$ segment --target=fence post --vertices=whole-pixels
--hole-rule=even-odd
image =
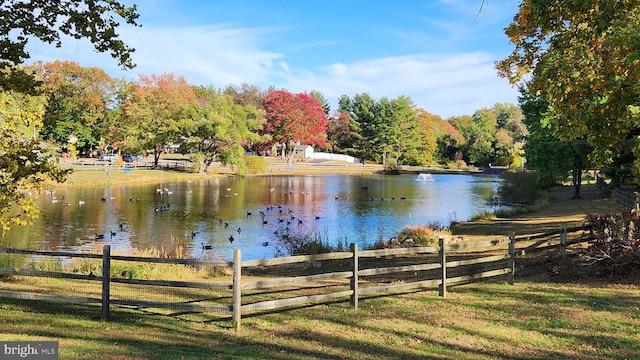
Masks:
[[[559,254],[561,259],[564,260],[566,257],[567,237],[567,229],[566,224],[562,224],[562,232],[560,238],[560,245]]]
[[[235,329],[238,330],[240,329],[241,317],[241,253],[240,249],[234,249],[233,258],[233,318],[235,325]]]
[[[509,235],[509,246],[508,250],[509,254],[509,258],[508,267],[509,267],[508,282],[510,285],[514,285],[515,269],[515,260],[516,256],[515,245],[516,241],[515,234],[514,232],[510,232]]]
[[[105,245],[103,248],[102,278],[102,321],[109,321],[110,317],[110,253],[110,245]]]
[[[351,299],[351,310],[358,310],[358,301],[359,293],[358,295],[359,290],[358,285],[359,277],[358,272],[359,266],[359,262],[358,245],[355,243],[351,243],[351,251],[353,256],[352,263],[352,269],[351,288],[352,292]]]
[[[440,253],[439,255],[440,259],[441,271],[441,284],[439,288],[439,296],[446,298],[446,292],[447,294],[446,285],[446,281],[447,277],[446,270],[446,261],[445,240],[442,236],[439,240]]]

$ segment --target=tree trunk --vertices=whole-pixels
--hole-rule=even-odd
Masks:
[[[287,162],[288,164],[292,164],[294,162],[295,152],[295,146],[291,148],[291,149],[287,154],[286,159],[287,157]]]
[[[580,191],[581,183],[582,173],[581,169],[572,169],[572,181],[574,188],[574,194],[571,199],[580,199]]]
[[[161,156],[160,150],[159,152],[157,148],[156,149],[154,152],[154,167],[157,167],[159,162],[160,154]]]

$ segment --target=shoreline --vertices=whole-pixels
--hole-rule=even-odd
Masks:
[[[60,187],[82,185],[110,185],[130,183],[144,183],[158,181],[175,181],[201,179],[220,177],[239,176],[231,166],[216,165],[206,173],[197,173],[189,172],[187,167],[176,167],[176,165],[184,162],[185,158],[163,158],[165,168],[161,163],[160,168],[151,168],[148,162],[132,164],[123,164],[107,166],[109,163],[82,160],[72,163],[70,159],[61,160],[61,167],[73,170],[64,183],[55,183],[48,181],[44,183],[45,187]],[[264,171],[246,175],[246,177],[275,175],[279,176],[328,175],[360,175],[383,174],[387,175],[428,173],[437,174],[457,174],[488,175],[477,169],[448,169],[437,166],[404,166],[399,171],[392,173],[385,172],[383,165],[373,164],[353,164],[335,161],[311,162],[296,162],[292,164],[276,159],[270,158]]]
[[[534,234],[555,229],[563,225],[576,226],[584,222],[588,214],[618,212],[622,206],[598,190],[595,184],[585,184],[582,188],[582,199],[571,199],[573,188],[569,186],[560,186],[553,188],[541,197],[546,204],[530,213],[504,218],[481,219],[452,224],[450,228],[452,235],[478,241],[505,236],[511,231],[515,231],[519,234]],[[65,182],[56,184],[50,183],[43,184],[43,188],[53,188],[73,186],[104,186],[126,184],[198,180],[211,178],[236,176],[230,167],[216,167],[207,174],[163,169],[147,169],[143,168],[125,171],[123,167],[108,170],[97,166],[83,171],[74,171]],[[293,176],[316,175],[369,175],[382,173],[382,165],[366,165],[365,170],[360,165],[330,164],[320,167],[306,163],[287,164],[288,163],[271,163],[266,172],[257,173],[247,176]],[[424,168],[411,171],[403,170],[402,174],[419,173],[425,171],[436,174],[464,174],[483,175],[482,172],[475,172],[432,168]]]

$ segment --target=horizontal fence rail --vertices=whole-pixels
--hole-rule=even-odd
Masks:
[[[167,160],[161,159],[157,165],[152,161],[142,160],[144,161],[126,162],[116,162],[84,160],[72,162],[69,161],[61,162],[61,167],[68,169],[72,169],[75,171],[107,171],[105,172],[121,171],[128,172],[134,170],[165,169],[186,170],[193,170],[193,162],[186,160]]]
[[[627,208],[639,210],[640,208],[640,193],[635,191],[629,191],[623,190],[619,188],[613,188],[607,183],[603,177],[596,175],[596,185],[598,189],[615,200],[620,204]]]
[[[74,258],[102,260],[102,268],[95,273],[85,274],[39,270],[26,267],[8,266],[0,267],[0,286],[7,276],[41,277],[101,283],[100,296],[72,296],[0,289],[0,297],[27,300],[37,300],[78,304],[102,304],[102,314],[105,321],[109,320],[110,305],[127,306],[140,309],[154,308],[188,312],[229,314],[239,330],[242,314],[285,308],[307,304],[314,304],[338,301],[349,301],[352,309],[357,309],[360,297],[396,292],[437,289],[440,296],[447,297],[447,287],[507,275],[507,281],[512,284],[514,280],[516,257],[542,251],[557,251],[558,256],[565,256],[568,247],[581,244],[591,239],[588,226],[582,226],[543,233],[516,237],[514,233],[505,238],[480,242],[447,243],[442,238],[437,246],[384,249],[359,251],[357,244],[351,244],[350,251],[256,260],[242,261],[239,248],[234,251],[232,278],[225,282],[192,281],[128,278],[124,273],[114,277],[112,261],[192,266],[196,268],[206,266],[207,262],[197,259],[172,259],[111,255],[110,245],[104,246],[102,255],[59,251],[40,251],[0,247],[0,256],[16,255],[37,258]],[[163,287],[181,289],[196,300],[187,301],[155,301],[151,299],[122,299],[111,296],[112,284],[136,287]],[[253,275],[262,271],[265,275],[243,280],[243,273]],[[204,292],[205,296],[201,294],[189,294],[189,290]],[[201,303],[202,298],[217,303]],[[387,278],[393,274],[397,274],[395,278]]]

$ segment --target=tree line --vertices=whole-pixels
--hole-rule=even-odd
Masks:
[[[491,108],[480,109],[470,116],[457,116],[446,120],[415,106],[409,97],[373,99],[368,93],[340,96],[337,108],[332,110],[321,92],[296,93],[274,88],[264,89],[250,84],[230,85],[223,89],[189,84],[184,77],[169,73],[142,75],[135,81],[113,78],[100,68],[79,66],[76,62],[54,61],[23,66],[18,70],[32,73],[38,82],[37,95],[44,110],[41,137],[69,156],[94,156],[100,153],[151,153],[156,159],[171,146],[201,163],[203,172],[216,161],[236,166],[242,174],[245,152],[285,157],[292,161],[295,145],[312,145],[318,150],[351,155],[365,162],[380,163],[391,169],[401,165],[422,165],[445,164],[484,166],[491,164],[507,166],[520,166],[521,149],[526,132],[521,111],[515,104],[496,104]]]

